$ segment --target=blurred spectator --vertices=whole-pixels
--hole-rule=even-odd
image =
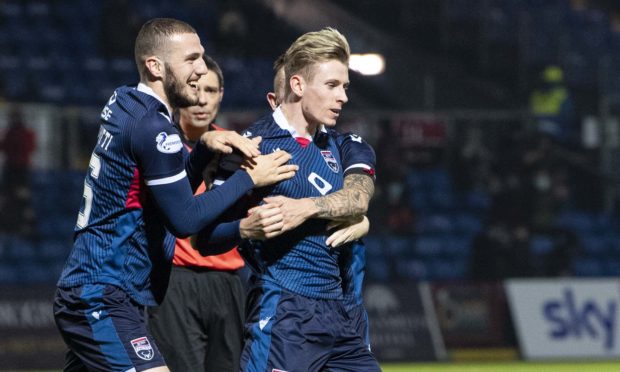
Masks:
[[[244,56],[246,52],[246,47],[250,47],[248,40],[248,24],[245,18],[244,14],[241,10],[241,6],[233,2],[220,15],[218,26],[218,36],[217,45],[222,48],[221,52],[231,56]]]
[[[581,247],[579,238],[575,232],[564,229],[560,229],[551,234],[554,242],[552,250],[544,257],[543,264],[543,272],[539,275],[544,276],[556,277],[561,276],[561,277],[573,275],[573,263],[580,253]]]
[[[2,215],[5,219],[2,224],[13,231],[27,235],[31,232],[34,214],[30,206],[30,200],[31,196],[29,179],[32,155],[36,147],[35,133],[24,122],[21,110],[17,107],[13,107],[9,114],[9,126],[0,143],[0,149],[4,154],[5,158],[3,175],[2,179],[3,211]]]
[[[456,145],[457,149],[454,153],[455,156],[450,161],[452,174],[456,190],[463,194],[472,190],[486,191],[488,182],[491,177],[491,168],[494,157],[492,150],[488,147],[484,141],[484,132],[478,123],[468,123],[464,132],[460,133],[455,136],[455,141],[459,141],[464,137],[464,143],[460,146]]]
[[[411,160],[397,140],[398,137],[392,126],[386,125],[384,131],[380,132],[375,148],[377,156],[377,168],[381,175],[377,180],[375,194],[369,208],[369,218],[371,222],[373,231],[383,230],[394,233],[411,233],[413,225],[414,213],[410,205],[411,190],[405,189],[405,180],[407,173],[411,171]]]
[[[540,73],[538,84],[531,94],[529,100],[530,109],[536,121],[536,129],[542,132],[547,133],[555,139],[562,143],[577,143],[578,135],[576,125],[577,124],[572,99],[570,94],[564,83],[563,70],[557,66],[548,66]]]
[[[530,242],[530,230],[526,225],[520,224],[512,226],[492,220],[487,230],[480,233],[473,240],[473,252],[470,264],[470,278],[476,280],[499,280],[507,278],[522,277],[526,277],[532,275],[533,271],[531,263],[529,246]]]
[[[535,135],[524,139],[526,143],[522,155],[522,175],[526,180],[527,184],[524,190],[528,197],[528,215],[526,216],[536,230],[547,230],[551,228],[558,213],[569,201],[570,193],[568,182],[568,171],[566,167],[566,161],[562,161],[557,154],[557,145],[547,136]]]
[[[409,205],[409,201],[406,194],[402,183],[392,182],[387,185],[387,208],[384,206],[378,208],[385,208],[388,212],[386,217],[387,221],[387,228],[390,233],[407,234],[412,232],[414,220],[414,215]]]

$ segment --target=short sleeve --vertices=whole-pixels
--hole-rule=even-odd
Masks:
[[[178,181],[186,176],[184,157],[186,150],[183,144],[180,134],[176,128],[169,122],[167,117],[159,112],[153,111],[142,118],[132,130],[131,141],[131,145],[132,151],[137,161],[139,169],[148,186],[153,186],[171,183]]]
[[[343,134],[338,134],[337,141],[341,156],[341,160],[344,171],[344,177],[348,174],[357,173],[366,174],[370,176],[374,179],[375,177],[376,155],[373,149],[361,136],[351,133],[345,133]]]

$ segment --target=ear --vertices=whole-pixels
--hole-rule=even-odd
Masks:
[[[289,81],[292,93],[299,97],[303,97],[303,92],[305,89],[306,84],[305,80],[301,75],[297,74],[293,75],[292,75]]]
[[[147,69],[150,74],[154,77],[159,78],[163,77],[165,68],[164,67],[164,63],[159,58],[155,56],[151,56],[151,57],[146,58],[145,63]]]
[[[267,101],[272,110],[275,110],[277,107],[276,96],[274,92],[268,92],[266,96]]]

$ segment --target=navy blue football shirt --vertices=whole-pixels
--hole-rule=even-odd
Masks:
[[[154,305],[162,299],[167,284],[174,247],[174,237],[169,231],[184,235],[196,232],[222,212],[254,186],[246,171],[238,171],[219,189],[194,198],[190,185],[198,185],[202,169],[210,159],[206,147],[197,148],[189,155],[183,144],[179,133],[172,123],[171,114],[161,99],[146,85],[140,83],[137,87],[124,86],[115,91],[100,114],[101,127],[85,179],[83,198],[75,227],[74,244],[57,285],[66,288],[95,283],[111,284],[123,289],[137,302],[144,305]]]
[[[282,149],[293,155],[291,163],[298,164],[300,168],[295,177],[271,187],[255,190],[253,194],[210,228],[202,231],[198,238],[205,249],[203,254],[216,254],[221,247],[230,247],[239,244],[239,218],[244,217],[248,207],[269,195],[281,195],[293,198],[318,197],[340,190],[344,176],[353,173],[362,173],[374,178],[375,170],[375,154],[371,146],[360,137],[352,133],[340,134],[335,131],[323,129],[305,148],[296,141],[297,133],[287,122],[281,111],[277,109],[272,115],[263,118],[251,126],[244,134],[249,137],[262,136],[261,151],[265,153]],[[342,283],[346,289],[345,298],[353,306],[361,303],[361,284],[364,266],[364,248],[361,243],[332,249],[325,244],[327,237],[326,225],[330,221],[323,219],[312,219],[280,237],[261,242],[242,242],[239,249],[249,265],[262,279],[274,282],[293,292],[316,298],[341,298],[341,275],[346,282]],[[240,158],[236,156],[224,157],[213,184],[221,184],[239,165]],[[342,250],[347,250],[346,256],[340,263],[338,258]]]
[[[243,246],[241,251],[262,280],[272,282],[292,292],[309,297],[329,299],[342,298],[342,291],[338,261],[339,251],[328,247],[325,243],[327,236],[327,220],[317,219],[310,219],[295,229],[275,238]],[[280,195],[292,198],[320,197],[342,189],[344,168],[343,170],[340,154],[335,136],[324,130],[318,133],[306,147],[302,147],[295,138],[295,131],[288,123],[279,108],[274,113],[256,122],[245,132],[246,136],[262,136],[261,153],[269,153],[281,149],[292,155],[291,163],[299,165],[299,169],[293,178],[279,183],[269,189],[268,195]]]

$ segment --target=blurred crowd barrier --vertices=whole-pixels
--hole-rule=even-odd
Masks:
[[[383,283],[369,281],[364,287],[364,300],[369,315],[371,347],[379,362],[479,361],[484,360],[588,360],[620,358],[618,311],[620,300],[618,289],[620,282],[614,278],[533,278],[499,281],[410,281]],[[51,308],[53,288],[49,286],[0,285],[0,332],[3,336],[0,342],[1,369],[53,369],[62,367],[65,347],[54,325]]]

